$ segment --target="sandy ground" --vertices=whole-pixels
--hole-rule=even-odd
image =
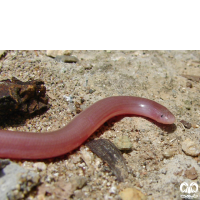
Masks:
[[[119,192],[126,188],[137,188],[149,199],[181,199],[180,184],[183,182],[199,184],[199,177],[192,180],[184,173],[194,167],[198,175],[200,170],[198,157],[187,156],[182,150],[182,142],[189,138],[198,144],[200,140],[199,127],[200,106],[199,97],[200,86],[199,82],[189,81],[181,74],[194,75],[200,75],[200,51],[73,51],[72,54],[80,60],[76,63],[70,63],[58,62],[46,55],[46,51],[9,51],[0,61],[0,80],[6,79],[14,76],[23,81],[27,81],[31,78],[36,79],[42,79],[45,83],[50,100],[51,108],[44,114],[31,119],[27,119],[25,123],[15,126],[7,126],[6,129],[13,130],[41,132],[56,130],[66,125],[76,114],[73,103],[67,102],[67,97],[71,96],[74,102],[80,102],[82,97],[85,101],[82,109],[105,97],[120,95],[126,95],[144,97],[155,101],[165,106],[175,115],[177,120],[173,128],[155,123],[140,117],[126,117],[117,122],[111,120],[94,133],[93,138],[106,138],[113,142],[120,135],[127,135],[133,145],[132,150],[128,152],[123,152],[129,172],[128,178],[123,182],[119,183],[108,167],[84,145],[69,154],[58,158],[39,161],[17,161],[24,167],[35,171],[41,175],[41,185],[36,188],[28,195],[26,199],[73,199],[77,200],[102,199],[120,199]],[[71,179],[80,181],[80,177],[84,177],[84,184],[78,188],[70,190],[67,186],[72,183]],[[191,128],[186,130],[179,120],[184,120],[192,124]],[[41,169],[38,169],[38,165],[42,165]]]

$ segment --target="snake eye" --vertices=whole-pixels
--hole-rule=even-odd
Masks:
[[[162,119],[164,115],[162,113],[161,117]]]

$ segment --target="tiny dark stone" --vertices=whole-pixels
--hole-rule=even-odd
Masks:
[[[86,147],[87,145],[93,153],[94,153],[107,163],[117,178],[118,181],[122,182],[128,175],[128,171],[126,165],[125,160],[118,148],[110,141],[106,139],[100,139],[96,140],[93,140],[86,143]]]
[[[82,105],[85,101],[85,99],[81,98],[80,101]]]
[[[95,90],[91,89],[89,89],[89,93],[91,94],[95,92]]]
[[[186,85],[186,87],[192,88],[193,86],[191,82],[187,82]]]
[[[192,127],[191,123],[188,122],[184,120],[179,121],[184,125],[185,128],[190,129]]]
[[[197,178],[198,176],[198,174],[195,168],[193,167],[190,169],[185,171],[185,174],[184,174],[186,178],[193,180]]]

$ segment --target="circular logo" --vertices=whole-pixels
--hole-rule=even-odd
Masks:
[[[188,194],[192,193],[196,193],[198,191],[198,187],[197,183],[193,182],[189,185],[185,182],[183,182],[180,186],[180,191],[183,193],[188,193]]]

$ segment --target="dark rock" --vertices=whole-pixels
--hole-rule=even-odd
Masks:
[[[44,86],[44,82],[40,80],[35,80],[24,82],[21,81],[14,77],[10,80],[10,79],[0,81],[0,115],[8,115],[14,112],[22,112],[31,114],[35,112],[43,109],[47,109],[49,107],[48,102],[48,98],[46,95],[46,87]]]
[[[184,120],[179,121],[184,125],[185,128],[190,129],[192,127],[191,123],[188,122]]]

